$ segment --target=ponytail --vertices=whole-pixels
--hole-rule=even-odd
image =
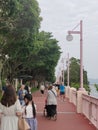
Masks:
[[[33,100],[32,102],[33,114],[34,118],[36,118],[36,111]]]

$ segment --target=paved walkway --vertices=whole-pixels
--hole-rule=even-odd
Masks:
[[[65,102],[60,100],[58,97],[58,101],[57,113],[57,119],[56,121],[50,120],[49,120],[45,117],[43,116],[43,112],[45,100],[45,95],[43,96],[42,97],[39,91],[33,94],[33,98],[35,103],[37,106],[37,112],[38,126],[38,130],[96,130],[96,128],[90,123],[88,119],[86,119],[83,115],[79,114],[76,113],[76,109],[74,105],[69,102],[67,98],[65,101]]]

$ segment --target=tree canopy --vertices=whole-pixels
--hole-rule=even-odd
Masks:
[[[18,76],[27,74],[32,76],[34,80],[49,80],[53,81],[55,80],[55,76],[54,74],[57,63],[60,56],[60,48],[57,43],[59,42],[54,38],[53,39],[52,33],[49,32],[39,31],[42,18],[40,16],[40,10],[38,2],[35,0],[6,0],[2,0],[0,4],[0,46],[1,46],[0,50],[0,54],[3,66],[2,69],[2,78],[6,78],[12,82],[13,79],[18,77]]]
[[[74,87],[78,89],[80,88],[80,60],[73,57],[71,59],[70,57],[69,63],[70,61],[69,70],[69,76],[70,86]],[[89,89],[88,84],[89,84],[87,76],[87,70],[86,72],[83,68],[83,84],[84,86],[82,87],[87,88],[85,89],[89,91]],[[67,85],[67,69],[65,72],[65,82]]]

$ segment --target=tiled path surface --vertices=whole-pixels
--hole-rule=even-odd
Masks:
[[[76,109],[74,105],[69,102],[67,98],[65,101],[66,102],[61,101],[58,97],[58,103],[57,114],[58,112],[57,116],[57,120],[56,121],[50,120],[49,120],[45,117],[43,116],[43,112],[45,99],[45,95],[43,96],[42,97],[39,91],[33,94],[33,98],[35,103],[37,106],[37,114],[38,126],[38,130],[96,130],[96,129],[83,115],[79,114],[76,113]]]

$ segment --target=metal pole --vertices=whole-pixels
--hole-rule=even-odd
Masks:
[[[63,86],[64,84],[64,60],[63,62]]]
[[[72,31],[68,31],[69,36],[71,34],[80,34],[80,89],[84,89],[83,86],[83,34],[82,25],[82,21],[81,19],[79,26],[80,24],[80,30],[78,31],[74,31],[74,28]],[[77,25],[75,28],[76,30]]]
[[[68,58],[67,61],[68,59],[67,64],[67,86],[69,86],[69,52],[68,54]]]
[[[82,28],[82,19],[80,22],[80,88],[83,89],[83,36],[82,31],[83,33]]]
[[[62,81],[64,86],[64,58],[62,58],[62,66],[63,64],[62,69],[63,67],[62,72]]]

